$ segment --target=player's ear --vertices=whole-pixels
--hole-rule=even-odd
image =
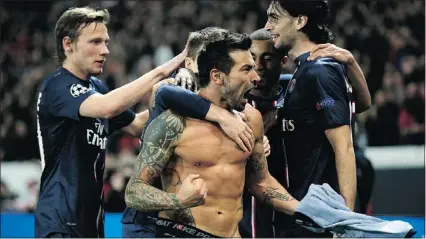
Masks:
[[[193,61],[190,57],[186,57],[185,60],[185,68],[191,69],[193,62]]]
[[[65,36],[62,41],[62,45],[64,50],[64,53],[71,53],[73,50],[72,45],[73,43],[70,37],[69,36]]]
[[[308,21],[308,17],[304,15],[298,15],[300,16],[296,17],[296,29],[299,30],[303,28],[307,23]]]
[[[224,79],[224,74],[215,68],[210,71],[210,77],[211,81],[215,83],[215,84],[222,85],[225,78]]]
[[[288,59],[288,56],[283,56],[280,62],[280,68],[284,68],[282,67],[287,63]]]

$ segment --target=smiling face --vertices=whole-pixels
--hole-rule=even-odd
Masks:
[[[104,64],[106,60],[106,57],[109,53],[108,46],[107,48],[109,38],[106,25],[102,23],[93,22],[81,29],[78,38],[73,42],[68,42],[65,36],[64,40],[65,44],[64,47],[66,54],[66,60],[71,64],[73,69],[79,71],[77,75],[81,76],[82,75],[86,77],[92,75],[98,75],[102,73]]]
[[[284,9],[282,9],[278,2],[273,1],[269,6],[267,11],[268,19],[266,24],[264,28],[270,32],[272,39],[274,43],[274,47],[277,49],[282,49],[291,46],[295,40],[298,34],[299,27],[297,25],[297,18],[293,17]]]
[[[229,107],[238,111],[244,110],[245,105],[247,102],[247,96],[249,91],[254,87],[256,83],[260,81],[259,77],[255,70],[255,63],[249,51],[245,50],[236,50],[229,53],[230,57],[232,58],[234,63],[228,75],[225,75],[225,78],[221,87],[221,99],[226,102]]]
[[[272,40],[253,40],[250,48],[250,52],[256,64],[256,68],[255,69],[262,80],[257,84],[256,88],[261,89],[270,89],[276,84],[279,79],[280,71],[281,67],[280,62],[280,56],[274,48]]]

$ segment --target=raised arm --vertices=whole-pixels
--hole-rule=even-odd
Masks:
[[[313,60],[319,57],[331,57],[342,63],[346,64],[348,70],[352,77],[351,83],[354,90],[354,96],[356,101],[356,105],[355,109],[356,113],[360,113],[370,108],[371,104],[371,98],[367,83],[364,75],[360,67],[351,52],[345,49],[338,47],[333,44],[328,43],[326,44],[319,44],[311,51],[310,56],[307,60]]]
[[[155,178],[159,177],[172,155],[175,147],[184,129],[184,122],[182,118],[174,114],[169,110],[163,113],[152,122],[147,128],[145,133],[142,147],[136,162],[134,172],[126,187],[125,194],[125,201],[128,207],[134,208],[140,211],[151,211],[174,210],[182,209],[195,206],[204,203],[203,199],[205,196],[205,185],[198,184],[198,185],[192,183],[198,177],[195,175],[191,175],[186,178],[177,194],[173,193],[168,193],[152,186],[151,185]]]
[[[128,109],[140,101],[143,96],[150,91],[155,84],[161,80],[169,76],[184,60],[187,54],[187,47],[184,51],[169,61],[145,74],[137,79],[104,95],[96,93],[88,97],[81,105],[79,109],[80,115],[88,117],[111,118],[119,114]]]
[[[275,178],[271,176],[269,172],[266,158],[264,154],[263,141],[263,124],[261,114],[253,108],[248,110],[246,106],[246,110],[250,116],[248,116],[250,122],[252,123],[255,136],[255,143],[252,154],[248,162],[247,172],[247,176],[246,180],[248,184],[249,191],[259,200],[272,206],[276,210],[290,215],[294,214],[299,202],[290,195],[287,191]]]

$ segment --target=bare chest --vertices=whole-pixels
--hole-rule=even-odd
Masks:
[[[223,164],[240,164],[245,163],[249,155],[241,150],[236,143],[229,138],[221,129],[221,128],[209,122],[190,119],[186,121],[186,127],[179,142],[179,146],[175,150],[175,155],[183,159],[187,163],[202,166],[213,166]]]

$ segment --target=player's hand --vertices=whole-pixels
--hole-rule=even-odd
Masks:
[[[194,74],[191,70],[184,68],[180,68],[177,74],[176,74],[174,83],[175,85],[179,85],[183,88],[196,92],[198,90],[198,86],[195,79],[196,76]]]
[[[246,152],[252,152],[254,144],[254,136],[252,130],[249,125],[246,117],[243,113],[239,112],[232,112],[234,113],[227,112],[219,123],[224,132],[233,140]]]
[[[310,56],[306,59],[309,60],[314,60],[320,57],[331,57],[342,63],[347,64],[351,64],[355,61],[354,57],[351,52],[345,49],[338,47],[333,44],[328,43],[324,44],[319,44],[313,48],[314,49],[310,52]]]
[[[268,138],[264,135],[263,141],[263,145],[264,149],[265,157],[268,157],[270,155],[271,151],[271,149]]]
[[[184,181],[183,179],[182,185],[176,195],[180,202],[180,205],[184,207],[184,208],[193,207],[204,204],[205,203],[205,199],[207,196],[207,187],[203,179],[200,178],[198,174],[190,174]]]

